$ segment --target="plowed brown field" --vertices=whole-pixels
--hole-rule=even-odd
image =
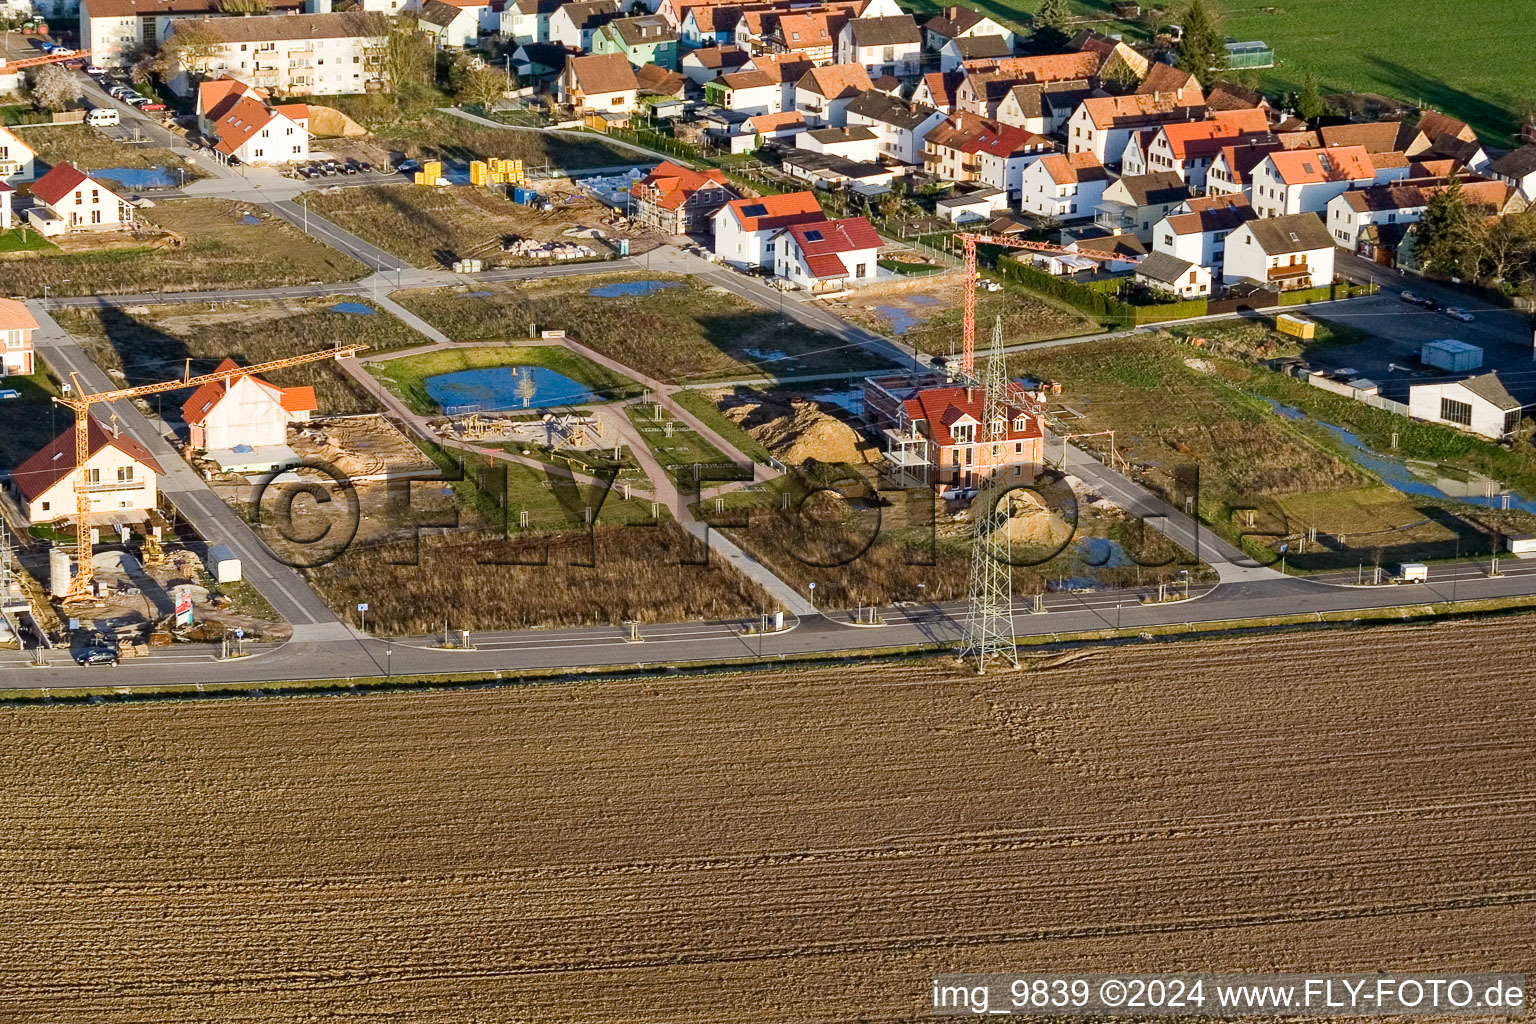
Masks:
[[[944,663],[391,696],[4,710],[0,761],[0,1017],[31,1022],[332,1021],[833,1022],[919,1019],[932,971],[1045,969],[1528,969],[1536,932],[1536,726],[1532,723],[1530,619],[1122,648],[1030,673],[980,678]]]

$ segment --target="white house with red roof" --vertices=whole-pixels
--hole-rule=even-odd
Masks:
[[[863,216],[794,225],[788,228],[775,255],[774,274],[794,286],[813,293],[842,290],[848,286],[873,282],[877,275],[877,259],[881,241],[873,226]]]
[[[306,104],[271,105],[265,93],[233,78],[225,77],[199,84],[197,108],[200,132],[212,142],[216,155],[227,163],[232,157],[243,164],[280,165],[301,162],[309,158],[309,110]]]
[[[126,512],[145,512],[157,506],[157,477],[164,471],[143,444],[90,418],[87,431],[87,460],[84,467],[84,483],[93,517],[119,516]],[[75,426],[70,427],[11,473],[10,488],[33,525],[41,525],[75,514],[77,489],[82,479],[76,460]]]
[[[0,183],[22,182],[32,180],[35,176],[35,151],[14,133],[0,126]]]
[[[0,299],[0,376],[13,375],[29,375],[35,372],[33,335],[39,325],[24,303],[9,299]]]
[[[776,252],[783,244],[781,236],[792,226],[822,222],[826,219],[818,200],[812,191],[797,192],[736,200],[726,205],[714,215],[714,253],[728,264],[738,267],[774,267]]]
[[[86,174],[67,162],[60,162],[30,188],[35,203],[27,212],[28,225],[46,237],[54,237],[71,231],[112,229],[133,222],[133,206],[101,181]]]
[[[1304,213],[1323,215],[1332,199],[1346,192],[1377,184],[1377,170],[1365,147],[1356,145],[1321,149],[1304,149],[1271,152],[1253,168],[1250,202],[1260,217],[1276,217]]]
[[[739,193],[722,170],[697,171],[668,162],[664,162],[631,187],[635,218],[644,224],[672,235],[681,235],[711,230],[715,213],[729,202],[739,197]]]
[[[253,375],[246,375],[227,380],[205,383],[194,392],[182,406],[183,417],[190,429],[189,447],[202,451],[237,450],[242,447],[256,449],[285,445],[287,425],[291,422],[306,422],[317,408],[314,390],[308,386],[281,388]],[[238,369],[239,364],[227,357],[214,372]]]
[[[1020,186],[1020,209],[1040,217],[1061,221],[1079,220],[1093,217],[1106,189],[1114,178],[1091,150],[1068,154],[1052,153],[1028,165],[1022,172]]]

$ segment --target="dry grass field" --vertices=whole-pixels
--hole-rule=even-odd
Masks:
[[[39,1022],[321,1021],[886,1022],[923,1020],[931,972],[992,969],[1525,970],[1536,938],[1536,725],[1528,712],[1528,617],[1499,620],[1118,648],[1032,672],[979,678],[944,662],[370,697],[5,709],[0,817],[6,824],[0,875],[8,1018]]]

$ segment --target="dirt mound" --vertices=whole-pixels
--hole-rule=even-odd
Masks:
[[[727,417],[745,429],[785,464],[796,465],[811,461],[830,463],[866,463],[878,460],[878,452],[849,424],[837,418],[823,404],[798,398],[786,402],[746,390],[739,390],[719,397]]]
[[[316,138],[355,138],[367,135],[367,131],[342,112],[332,107],[309,105],[309,129]]]
[[[1037,494],[1026,491],[1014,491],[1009,496],[1010,507],[1007,523],[1010,544],[1044,548],[1055,548],[1064,544],[1071,536],[1071,527],[1059,514],[1048,509]]]

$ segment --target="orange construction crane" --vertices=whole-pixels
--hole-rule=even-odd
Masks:
[[[87,49],[61,55],[45,55],[7,62],[0,62],[0,69],[8,73],[20,69],[55,63],[78,60],[88,60],[92,51]]]
[[[962,371],[967,378],[974,377],[975,290],[978,279],[976,249],[978,243],[1060,255],[1068,255],[1090,260],[1135,263],[1139,263],[1142,257],[1116,253],[1102,253],[1070,250],[1058,245],[979,233],[962,233],[960,237],[964,246],[965,268]]]
[[[360,344],[336,347],[330,350],[283,358],[258,364],[171,381],[86,395],[76,373],[71,373],[75,398],[55,397],[54,401],[73,410],[75,422],[76,489],[77,571],[63,600],[66,605],[82,603],[90,599],[90,585],[93,575],[88,474],[90,409],[94,405],[161,392],[196,387],[212,382],[225,381],[329,358],[339,359],[353,355],[370,346]]]

